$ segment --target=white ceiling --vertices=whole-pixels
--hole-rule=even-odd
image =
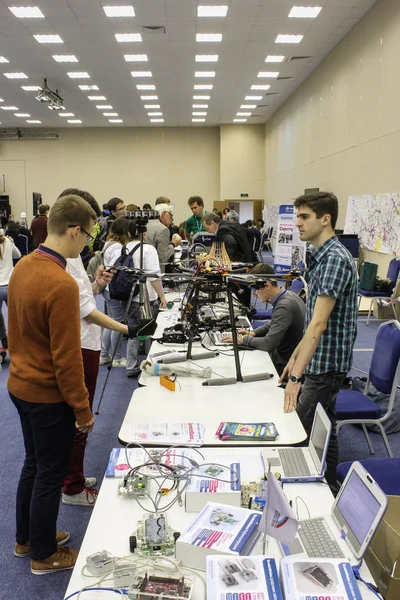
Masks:
[[[246,123],[264,123],[367,12],[377,0],[36,0],[0,0],[0,55],[8,59],[10,63],[0,63],[0,105],[15,105],[19,111],[0,111],[0,128],[58,127],[143,127],[160,125],[151,123],[143,104],[160,104],[164,122],[162,126],[192,126],[192,103],[209,104],[205,123],[196,126],[213,126],[232,122],[240,108],[246,95],[264,95]],[[70,124],[57,113],[35,99],[37,92],[21,90],[21,85],[42,85],[45,76],[52,91],[58,89],[66,109],[82,121],[82,125]],[[142,26],[166,26],[166,34],[142,34],[142,43],[117,43],[114,33],[139,33]],[[197,4],[224,4],[229,6],[226,18],[197,18]],[[316,19],[289,19],[288,14],[293,5],[322,6],[322,10]],[[21,19],[14,16],[7,6],[39,6],[46,19]],[[135,18],[107,18],[102,5],[134,5]],[[278,64],[264,63],[268,54],[281,54],[288,57],[308,55],[308,59]],[[298,44],[275,44],[278,33],[304,34],[304,39]],[[61,35],[64,44],[39,44],[32,35],[47,33]],[[222,43],[196,43],[196,33],[223,33]],[[219,54],[218,63],[195,63],[195,54]],[[52,54],[75,54],[79,63],[58,63],[52,58]],[[148,54],[148,63],[125,62],[123,54]],[[279,76],[290,79],[267,80],[256,77],[260,71],[279,71]],[[214,79],[194,79],[195,70],[216,70]],[[130,72],[135,70],[151,70],[151,79],[133,79]],[[102,112],[116,112],[124,123],[117,125],[109,122]],[[91,79],[72,79],[67,76],[68,71],[87,71]],[[137,92],[136,84],[152,83],[157,87],[155,92]],[[42,125],[29,125],[24,118],[14,116],[14,112],[27,113]],[[29,79],[6,79],[4,72],[24,72]],[[194,84],[211,83],[215,87],[210,91],[194,91]],[[98,85],[99,92],[82,92],[78,84]],[[272,84],[268,92],[250,91],[251,85]],[[211,95],[210,101],[193,101],[194,93]],[[107,102],[89,101],[89,94],[105,95]],[[139,96],[156,94],[160,100],[144,102]],[[98,110],[96,104],[110,104],[114,110]]]

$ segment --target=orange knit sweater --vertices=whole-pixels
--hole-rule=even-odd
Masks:
[[[45,403],[56,403],[65,401],[73,408],[78,424],[84,424],[90,421],[91,415],[88,399],[88,393],[84,383],[84,374],[81,353],[79,297],[79,290],[75,281],[56,260],[35,251],[17,263],[10,280],[8,290],[8,299],[10,371],[8,382],[8,390],[19,399],[30,402]]]

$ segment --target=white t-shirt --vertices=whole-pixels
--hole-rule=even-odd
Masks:
[[[91,284],[84,268],[81,257],[67,259],[67,264],[66,271],[74,278],[78,285],[79,289],[81,328],[81,347],[85,349],[97,351],[101,349],[101,330],[100,326],[88,322],[85,318],[97,308]]]
[[[143,249],[143,270],[146,272],[161,274],[161,272],[157,250],[149,244],[144,244]],[[104,253],[104,265],[109,266],[113,265],[121,255],[122,244],[116,242],[106,247]],[[147,278],[146,283],[150,302],[156,300],[158,296],[150,282],[157,279],[155,278]],[[140,269],[140,248],[138,248],[132,256],[134,265],[135,268]],[[136,241],[132,241],[127,244],[127,252],[130,252],[139,242],[137,239]],[[138,300],[138,295],[136,295],[134,300]]]
[[[13,269],[13,258],[17,259],[21,257],[21,253],[10,238],[5,237],[3,244],[1,244],[2,252],[2,256],[0,260],[0,285],[3,286],[8,285]]]

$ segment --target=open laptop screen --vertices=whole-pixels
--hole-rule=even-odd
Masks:
[[[337,507],[347,525],[361,546],[363,544],[381,508],[381,504],[355,471],[353,471],[349,478],[345,487],[337,502]]]
[[[329,436],[329,429],[328,425],[324,423],[321,412],[317,410],[315,414],[313,429],[311,433],[310,442],[310,451],[314,450],[315,454],[313,452],[314,463],[316,459],[319,463],[315,465],[318,469],[318,471],[321,464],[324,459],[324,452],[327,441],[327,437]]]

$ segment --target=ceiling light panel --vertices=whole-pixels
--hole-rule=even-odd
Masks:
[[[192,122],[196,123],[195,122],[201,123],[205,122],[205,119],[203,118],[192,118]]]
[[[208,95],[193,95],[193,100],[210,100],[210,96]]]
[[[302,35],[295,35],[289,34],[291,35],[284,34],[280,34],[276,37],[275,43],[279,43],[294,44],[300,43],[304,36]]]
[[[75,116],[74,113],[64,113],[60,112],[62,113],[58,113],[60,117],[73,117]]]
[[[113,110],[113,106],[111,105],[96,105],[96,108],[100,110]]]
[[[89,95],[88,98],[90,100],[99,101],[108,99],[104,96],[100,95]]]
[[[194,87],[195,90],[211,90],[213,89],[213,85],[211,84],[195,84]]]
[[[255,104],[244,104],[240,106],[240,109],[245,109],[243,110],[250,109],[254,109],[258,106]]]
[[[104,112],[103,115],[107,117],[117,117],[119,116],[118,113],[112,112]]]
[[[196,55],[195,57],[195,61],[198,62],[217,62],[218,60],[218,55]]]
[[[152,72],[150,71],[132,71],[131,73],[132,77],[137,78],[152,77]]]
[[[150,119],[150,122],[155,123],[163,123],[164,121],[164,119],[154,118],[155,119]]]
[[[109,122],[112,123],[123,123],[123,120],[121,119],[109,119]]]
[[[237,116],[240,117],[246,117],[251,116],[251,112],[237,112]]]
[[[148,116],[154,117],[163,116],[163,113],[161,112],[148,112]]]
[[[260,95],[254,96],[256,95],[247,95],[249,96],[245,96],[245,100],[247,101],[254,100],[252,101],[257,101],[262,99],[262,96]]]
[[[115,34],[115,39],[116,37],[117,42],[121,43],[142,42],[142,37],[140,33],[131,33],[127,34],[123,33],[125,34]]]
[[[201,6],[201,5],[197,7],[197,17],[226,17],[228,9],[228,6]]]
[[[11,106],[11,105],[9,106],[1,106],[1,109],[6,111],[17,110],[19,109],[15,106]]]
[[[146,54],[130,54],[128,55],[124,55],[124,57],[125,61],[130,62],[147,62],[148,60],[148,58]]]
[[[234,121],[232,122],[237,123],[244,123],[248,120],[245,118],[236,118],[232,120]]]
[[[222,40],[222,33],[215,33],[211,34],[205,33],[200,33],[196,34],[196,41],[199,42],[221,42]]]
[[[86,72],[68,72],[67,74],[70,78],[77,79],[90,78],[90,75]]]
[[[288,16],[291,18],[316,18],[319,14],[323,7],[315,6],[308,7],[300,6],[294,6],[291,10]]]
[[[27,113],[15,113],[14,116],[18,117],[27,118],[31,117],[31,115]]]
[[[252,85],[251,88],[251,90],[269,90],[271,86],[269,85]]]
[[[279,72],[272,72],[262,71],[258,73],[257,77],[262,78],[276,78],[279,76]]]
[[[115,18],[116,17],[135,17],[134,7],[130,5],[123,5],[121,6],[103,6],[103,9],[107,17]]]
[[[284,61],[286,57],[282,55],[268,55],[265,60],[265,62],[276,63],[280,63]]]
[[[207,112],[199,111],[192,111],[192,115],[195,116],[206,116],[207,114]]]
[[[144,108],[148,110],[156,109],[160,109],[160,105],[158,104],[146,104],[145,103]]]
[[[209,105],[207,104],[193,104],[192,107],[194,109],[208,109]]]
[[[211,78],[215,77],[215,71],[195,71],[195,77],[198,78]]]
[[[78,119],[74,119],[72,120],[67,120],[68,123],[77,124],[82,123],[82,121]]]
[[[96,85],[79,85],[79,89],[83,91],[98,91],[99,89],[100,88]]]
[[[141,100],[158,100],[158,96],[156,95],[144,95],[140,96]]]
[[[28,78],[26,74],[20,72],[16,72],[14,73],[3,73],[4,75],[5,76],[10,79],[26,79]]]
[[[0,56],[0,63],[9,63],[9,60],[4,57],[5,56]]]
[[[75,55],[52,55],[53,59],[57,62],[76,63],[79,61]]]
[[[47,34],[39,34],[37,35],[33,35],[33,36],[39,43],[60,44],[64,43],[60,36],[59,35]]]
[[[22,89],[26,91],[37,91],[41,89],[41,87],[39,86],[32,85],[28,85],[26,86],[21,86]]]
[[[27,123],[34,124],[39,124],[42,122],[39,120],[28,120],[30,119],[26,120]]]
[[[44,18],[44,15],[38,7],[32,6],[12,6],[7,8],[18,18]]]

